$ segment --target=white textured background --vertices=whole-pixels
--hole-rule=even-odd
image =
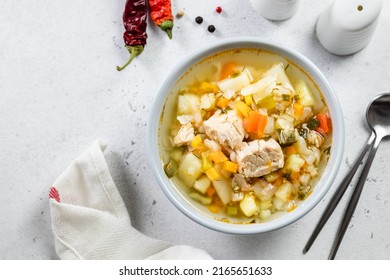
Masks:
[[[125,1],[98,0],[73,0],[61,1],[39,0],[1,0],[0,5],[0,259],[56,259],[48,201],[48,189],[69,163],[97,138],[103,139],[109,144],[106,155],[113,177],[129,210],[134,227],[148,235],[174,243],[191,245],[202,248],[218,259],[326,259],[349,195],[350,189],[307,256],[301,253],[303,247],[337,185],[356,157],[369,134],[364,116],[367,104],[377,94],[390,91],[390,3],[386,0],[374,37],[368,47],[353,56],[339,57],[331,54],[322,48],[314,33],[316,19],[331,0],[303,0],[295,16],[285,22],[274,22],[266,20],[254,12],[248,1],[220,0],[199,1],[181,0],[172,1],[174,14],[185,8],[185,17],[176,20],[172,41],[149,21],[148,26],[148,42],[145,50],[125,71],[118,73],[114,66],[124,63],[129,58],[122,41],[123,28],[121,18]],[[287,46],[303,53],[319,67],[334,87],[342,106],[346,125],[346,146],[343,163],[335,184],[323,202],[301,220],[283,229],[274,232],[249,236],[236,236],[215,232],[203,227],[188,219],[168,201],[154,179],[146,157],[146,128],[151,105],[161,84],[177,63],[192,52],[220,39],[241,36],[253,36]],[[377,154],[359,204],[339,251],[338,259],[390,259],[390,158],[390,143],[384,140]],[[214,24],[217,30],[213,35],[207,31],[207,24]],[[199,26],[193,20],[199,14],[205,21]],[[224,10],[222,14],[217,14],[214,8],[220,4]]]

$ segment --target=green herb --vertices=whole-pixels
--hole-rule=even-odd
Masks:
[[[298,131],[299,135],[303,137],[305,139],[307,139],[308,130],[304,128],[299,128]]]
[[[327,147],[326,150],[325,148],[323,152],[329,155],[330,154],[331,146]]]
[[[178,169],[178,165],[177,162],[171,159],[164,167],[164,170],[166,174],[169,178],[173,177],[176,173]]]
[[[315,118],[310,118],[312,119],[309,119],[307,123],[307,127],[312,130],[314,130],[320,125],[320,121],[319,120]]]
[[[289,63],[288,63],[285,68],[284,70],[286,71],[289,67],[290,66]]]
[[[238,77],[241,73],[242,72],[236,72],[232,74],[231,77],[234,78]]]
[[[298,191],[298,199],[300,200],[304,200],[306,197],[306,193],[305,193],[302,191]]]
[[[300,96],[298,95],[294,95],[293,99],[295,100],[293,101],[299,101],[300,100]]]
[[[285,101],[290,101],[290,95],[286,94],[282,94],[282,99]]]
[[[285,147],[289,146],[293,144],[297,141],[297,138],[294,130],[287,130],[289,131],[283,130],[276,130],[279,141],[281,147]]]

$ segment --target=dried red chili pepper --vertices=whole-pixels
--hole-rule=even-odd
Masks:
[[[126,47],[130,54],[130,57],[127,63],[121,67],[117,66],[117,70],[120,71],[126,68],[131,62],[135,57],[142,53],[146,44],[147,36],[146,32],[147,22],[146,24],[147,16],[147,9],[146,0],[127,0],[125,5],[125,9],[123,15],[123,21],[125,29],[123,36]]]
[[[174,20],[172,13],[171,6],[171,0],[149,0],[149,4],[150,14],[151,18],[156,25],[160,27],[163,31],[165,31],[170,39],[172,39],[173,20]]]

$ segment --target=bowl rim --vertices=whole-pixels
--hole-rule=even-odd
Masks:
[[[307,214],[320,202],[329,190],[337,175],[343,158],[345,138],[344,120],[340,104],[336,95],[332,87],[327,79],[315,64],[302,54],[283,45],[264,41],[256,38],[248,37],[233,38],[221,40],[198,51],[190,54],[177,65],[164,81],[157,94],[153,103],[149,117],[147,132],[147,152],[149,161],[152,167],[153,173],[160,187],[168,198],[181,212],[194,221],[208,228],[221,232],[235,234],[254,234],[268,232],[284,227],[293,223]],[[302,68],[315,82],[320,89],[331,115],[333,121],[332,142],[332,150],[327,164],[323,173],[317,183],[315,190],[321,183],[322,187],[314,197],[314,192],[293,211],[285,214],[270,221],[264,223],[252,224],[235,224],[222,222],[216,219],[213,219],[198,211],[193,206],[189,205],[169,179],[165,175],[161,162],[160,154],[158,148],[158,128],[160,121],[160,117],[164,107],[166,98],[172,88],[187,70],[197,63],[208,57],[224,51],[239,48],[257,48],[267,50],[284,57],[294,62]]]

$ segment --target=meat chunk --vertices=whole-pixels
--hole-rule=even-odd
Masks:
[[[280,145],[272,138],[267,141],[263,140],[255,140],[248,143],[242,145],[241,149],[237,151],[236,159],[239,165],[238,171],[246,177],[259,177],[270,173],[274,171],[283,167],[284,163],[284,156]]]
[[[251,186],[249,185],[245,179],[245,177],[241,174],[235,174],[232,180],[233,191],[234,190],[238,190],[249,191],[251,190]]]
[[[174,138],[173,143],[174,141],[174,145],[179,146],[186,145],[190,143],[195,136],[194,133],[194,129],[191,124],[184,124],[186,125],[182,125],[177,134]]]
[[[222,113],[218,110],[214,115],[204,122],[204,126],[206,134],[209,138],[216,141],[222,145],[227,146],[233,149],[238,149],[241,145],[245,135],[241,119],[237,115],[236,110],[231,110],[226,113]]]
[[[307,129],[307,136],[306,140],[308,144],[313,145],[318,148],[322,145],[324,141],[324,137],[319,133],[315,131]]]

